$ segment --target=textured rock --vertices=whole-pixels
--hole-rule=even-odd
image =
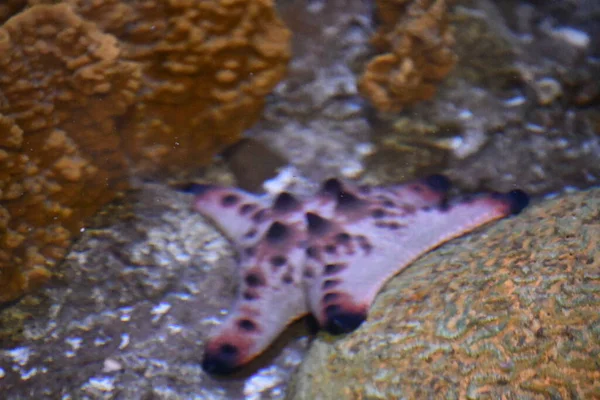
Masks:
[[[367,163],[368,174],[392,182],[403,180],[412,169],[421,174],[432,170],[442,171],[464,190],[496,189],[505,191],[517,186],[533,194],[543,194],[569,186],[584,188],[600,182],[600,104],[595,76],[600,75],[600,65],[597,61],[598,42],[590,39],[587,48],[566,40],[558,33],[567,28],[581,36],[594,38],[590,15],[597,7],[596,2],[560,3],[528,3],[485,0],[459,0],[448,11],[449,24],[453,27],[455,42],[453,50],[458,56],[457,64],[438,87],[434,98],[406,107],[401,113],[378,113],[373,132],[374,151]],[[541,104],[540,82],[554,81],[562,93],[549,104]]]
[[[435,93],[437,84],[450,72],[456,62],[456,56],[452,50],[454,39],[448,24],[446,0],[378,0],[377,5],[380,26],[372,41],[383,54],[377,56],[367,65],[359,84],[360,91],[379,109],[385,111],[399,111],[406,105],[432,98]]]
[[[532,399],[557,398],[599,398],[600,392],[600,264],[600,188],[543,201],[515,218],[503,221],[468,237],[456,240],[427,255],[391,281],[381,293],[371,310],[368,322],[352,334],[339,338],[324,336],[315,341],[302,365],[288,398],[297,400],[339,398],[354,399],[425,398],[509,398]]]
[[[320,0],[314,1],[282,0],[279,5],[279,11],[284,21],[293,33],[292,40],[293,57],[290,63],[288,75],[274,90],[265,107],[263,117],[247,134],[262,141],[282,154],[291,164],[316,182],[331,176],[357,177],[363,170],[363,158],[369,150],[370,130],[363,102],[358,92],[356,78],[368,56],[371,19],[371,3],[357,0]]]
[[[64,256],[72,235],[80,231],[84,220],[125,186],[126,166],[124,153],[116,151],[120,143],[114,118],[123,114],[132,102],[139,87],[140,70],[137,64],[120,60],[120,51],[115,38],[98,30],[94,24],[81,19],[65,5],[39,6],[12,18],[0,28],[0,303],[10,300],[46,280],[49,275],[48,269]]]
[[[75,245],[59,269],[60,275],[38,292],[28,295],[17,305],[0,309],[0,389],[3,399],[115,399],[181,399],[200,398],[210,400],[279,398],[292,370],[298,365],[307,340],[292,332],[244,375],[225,381],[215,380],[204,374],[200,366],[203,341],[235,294],[234,263],[231,247],[221,235],[197,213],[190,210],[191,196],[177,193],[163,185],[146,185],[101,212]]]

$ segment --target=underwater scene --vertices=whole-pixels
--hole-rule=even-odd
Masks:
[[[0,399],[118,400],[537,399],[600,399],[600,0],[1,0],[0,5]]]

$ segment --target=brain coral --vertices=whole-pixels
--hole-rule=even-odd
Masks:
[[[108,200],[124,183],[125,160],[123,154],[113,151],[120,143],[112,117],[122,115],[133,101],[139,87],[140,69],[134,64],[120,59],[116,38],[99,31],[95,24],[83,21],[65,5],[35,7],[7,21],[0,30],[0,289],[0,302],[8,300],[47,276],[46,268],[62,258],[72,234],[81,228],[83,219],[93,213],[99,204]]]
[[[156,176],[160,173],[189,172],[209,161],[214,154],[239,138],[240,133],[258,118],[264,97],[284,74],[289,54],[289,33],[278,18],[270,0],[189,0],[182,1],[51,0],[29,0],[30,7],[9,19],[0,29],[0,303],[12,299],[48,277],[48,268],[61,259],[74,234],[82,228],[85,219],[124,188],[129,171]],[[23,8],[25,1],[11,1],[0,6],[0,17],[5,18]]]
[[[66,0],[77,13],[118,38],[123,52],[123,58],[141,63],[143,72],[142,85],[139,97],[120,127],[125,134],[124,144],[138,171],[156,173],[162,171],[172,173],[208,163],[215,153],[238,140],[241,132],[252,125],[259,117],[264,97],[284,75],[290,54],[290,33],[277,16],[271,0],[189,0],[183,1],[149,0]]]
[[[296,381],[296,386],[288,398],[295,400],[337,398],[358,399],[600,399],[600,232],[600,188],[553,199],[532,207],[516,218],[502,221],[478,233],[449,243],[419,260],[407,270],[393,279],[380,294],[371,311],[368,322],[352,334],[332,341],[325,338],[315,341]]]
[[[456,61],[456,57],[451,48],[454,41],[447,22],[447,6],[445,0],[378,0],[377,5],[381,25],[373,40],[374,45],[384,53],[370,61],[359,83],[359,89],[376,107],[384,111],[399,111],[406,105],[417,101],[429,99],[434,95],[437,83],[449,73]]]

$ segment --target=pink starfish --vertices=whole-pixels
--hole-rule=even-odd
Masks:
[[[313,197],[301,200],[284,191],[271,201],[237,189],[205,185],[192,185],[186,190],[195,194],[194,208],[214,222],[235,245],[240,258],[240,289],[235,305],[228,316],[207,341],[203,363],[204,371],[214,374],[226,374],[236,370],[264,351],[289,323],[311,312],[321,327],[333,334],[352,332],[365,320],[372,301],[385,282],[408,266],[421,255],[449,240],[464,234],[490,221],[520,212],[528,203],[528,196],[519,189],[506,194],[492,193],[449,204],[446,193],[451,185],[446,177],[435,175],[426,179],[393,186],[379,187],[360,187],[332,179],[325,181],[320,191]]]

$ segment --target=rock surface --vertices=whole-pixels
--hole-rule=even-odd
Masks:
[[[102,212],[93,227],[87,229],[60,268],[61,277],[37,293],[26,297],[18,306],[0,310],[0,390],[3,399],[115,399],[179,399],[200,398],[205,399],[280,398],[291,371],[298,365],[308,341],[291,330],[283,341],[288,347],[277,346],[242,376],[223,381],[210,378],[201,371],[202,341],[228,307],[236,288],[233,254],[227,242],[212,226],[190,210],[191,196],[180,194],[160,185],[144,185],[142,189]]]
[[[422,398],[477,399],[517,398],[522,399],[573,398],[590,399],[600,397],[600,195],[599,188],[540,202],[515,218],[502,221],[467,237],[453,241],[419,260],[407,270],[391,280],[372,307],[368,321],[354,333],[338,338],[322,335],[314,342],[296,377],[288,398],[293,400]]]
[[[369,37],[375,29],[370,3],[362,0],[279,0],[277,6],[293,35],[293,59],[288,77],[269,98],[262,120],[248,135],[279,151],[293,167],[268,184],[278,190],[291,183],[309,191],[316,180],[333,175],[353,176],[372,183],[397,182],[432,169],[450,174],[462,190],[494,189],[507,191],[518,184],[533,193],[544,193],[573,185],[588,186],[598,182],[600,160],[597,74],[598,41],[590,22],[596,2],[459,1],[449,21],[456,29],[458,63],[432,100],[391,115],[375,114],[359,96],[355,83],[371,53]],[[282,399],[288,380],[307,346],[306,334],[293,333],[246,374],[221,381],[206,377],[199,368],[203,339],[230,304],[235,290],[231,249],[219,233],[189,211],[189,199],[162,185],[143,185],[141,190],[106,210],[75,245],[61,269],[62,277],[44,290],[0,310],[0,390],[9,399],[49,398],[80,399]],[[580,220],[567,218],[579,208],[598,220],[580,196],[593,196],[597,211],[597,191],[560,197],[567,210],[552,213],[537,209],[539,220],[530,218],[536,207],[501,227],[533,230],[539,235],[556,232],[559,236],[545,245],[580,245],[574,241],[584,229],[575,229]],[[251,173],[250,177],[235,176],[253,190],[281,163],[282,158],[252,149],[235,168]],[[495,257],[511,259],[514,249],[495,247],[478,236],[500,228],[490,228],[457,242],[469,250],[478,242]],[[420,300],[431,284],[433,266],[429,271],[416,268],[404,271],[422,283],[410,298]],[[230,185],[237,182],[219,167],[197,172],[198,179]],[[598,343],[597,322],[586,337],[582,329],[555,336],[575,343]],[[400,275],[380,298],[402,301],[406,280]],[[431,254],[447,264],[461,253],[455,245]],[[589,365],[570,354],[574,372],[583,376]],[[496,371],[502,376],[524,370],[527,361]],[[475,348],[469,357],[493,357],[494,352]],[[384,313],[379,307],[363,330],[370,329]],[[591,288],[598,278],[588,273],[580,288]],[[491,322],[504,305],[491,302]],[[495,390],[502,386],[487,377],[479,379]],[[532,329],[517,345],[528,347]],[[455,333],[464,321],[456,317],[451,327]],[[557,302],[569,298],[571,287],[563,284],[565,293]],[[316,344],[320,350],[330,338],[322,337]],[[552,263],[562,255],[550,248]],[[431,356],[434,361],[445,354],[443,349]],[[547,326],[552,327],[542,314],[537,318]],[[353,338],[336,338],[340,345]],[[577,260],[577,253],[561,256]],[[370,339],[364,338],[361,344],[368,348]],[[530,254],[532,264],[540,253]],[[360,364],[351,364],[358,375]],[[491,282],[503,276],[490,275]],[[314,353],[309,362],[318,362]]]

